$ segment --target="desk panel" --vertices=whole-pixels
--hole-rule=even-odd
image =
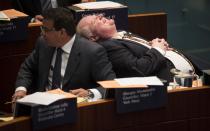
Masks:
[[[76,123],[63,125],[50,128],[45,130],[54,131],[58,130],[91,131],[137,131],[141,130],[148,131],[155,131],[153,130],[161,131],[165,130],[170,131],[199,131],[203,129],[210,129],[210,114],[209,110],[210,104],[209,100],[210,98],[210,87],[203,87],[201,88],[196,88],[184,90],[173,91],[168,93],[168,103],[165,107],[154,109],[136,112],[127,113],[123,114],[116,114],[115,100],[102,100],[97,102],[85,103],[78,105],[78,119]],[[0,130],[4,129],[13,130],[19,130],[21,129],[31,131],[30,117],[20,117],[12,121],[0,123]],[[203,104],[191,104],[194,99],[198,102]]]

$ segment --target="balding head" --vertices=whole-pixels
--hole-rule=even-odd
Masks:
[[[93,30],[94,29],[90,27],[93,25],[92,23],[94,19],[95,16],[93,15],[88,15],[90,16],[86,16],[82,18],[79,22],[77,26],[77,33],[84,37],[85,37],[90,40],[94,41],[96,41],[91,38],[94,37]]]
[[[96,41],[99,39],[108,39],[112,37],[117,32],[115,24],[113,20],[112,19],[108,19],[104,17],[101,15],[90,15],[82,18],[78,24],[77,29],[77,33],[89,39],[89,40]]]

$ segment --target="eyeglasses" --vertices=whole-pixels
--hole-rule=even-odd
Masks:
[[[54,27],[50,29],[46,27],[42,26],[40,26],[41,32],[45,33],[48,32],[55,31],[55,28]]]

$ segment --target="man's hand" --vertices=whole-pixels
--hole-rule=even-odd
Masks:
[[[36,15],[34,20],[36,20],[33,22],[39,22],[43,21],[44,17],[41,15]]]
[[[70,90],[69,92],[77,96],[82,97],[88,97],[88,90],[82,89],[84,88],[78,88],[80,89]]]
[[[12,97],[12,112],[14,112],[15,106],[15,102],[19,99],[24,97],[25,95],[26,97],[26,91],[20,90],[18,91],[16,91]]]
[[[166,40],[165,42],[165,39],[162,39],[156,38],[157,39],[153,39],[151,42],[152,46],[151,44],[152,47],[156,47],[160,48],[165,51],[168,50],[172,49],[168,47],[170,46],[169,45]]]
[[[20,90],[18,91],[16,91],[12,97],[12,102],[15,102],[19,99],[24,97],[25,95],[26,97],[26,91]]]

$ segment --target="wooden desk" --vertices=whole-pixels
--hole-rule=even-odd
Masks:
[[[113,100],[103,100],[98,102],[90,103],[86,103],[78,105],[78,119],[77,123],[59,126],[47,129],[47,130],[52,131],[60,130],[65,131],[65,130],[80,131],[138,131],[140,130],[147,131],[195,131],[210,130],[210,87],[204,87],[200,88],[190,88],[183,90],[169,91],[168,96],[168,103],[165,107],[137,112],[128,113],[124,114],[116,114],[115,103]],[[18,130],[31,131],[30,117],[20,117],[12,121],[0,123],[0,130],[10,130],[14,131]]]

